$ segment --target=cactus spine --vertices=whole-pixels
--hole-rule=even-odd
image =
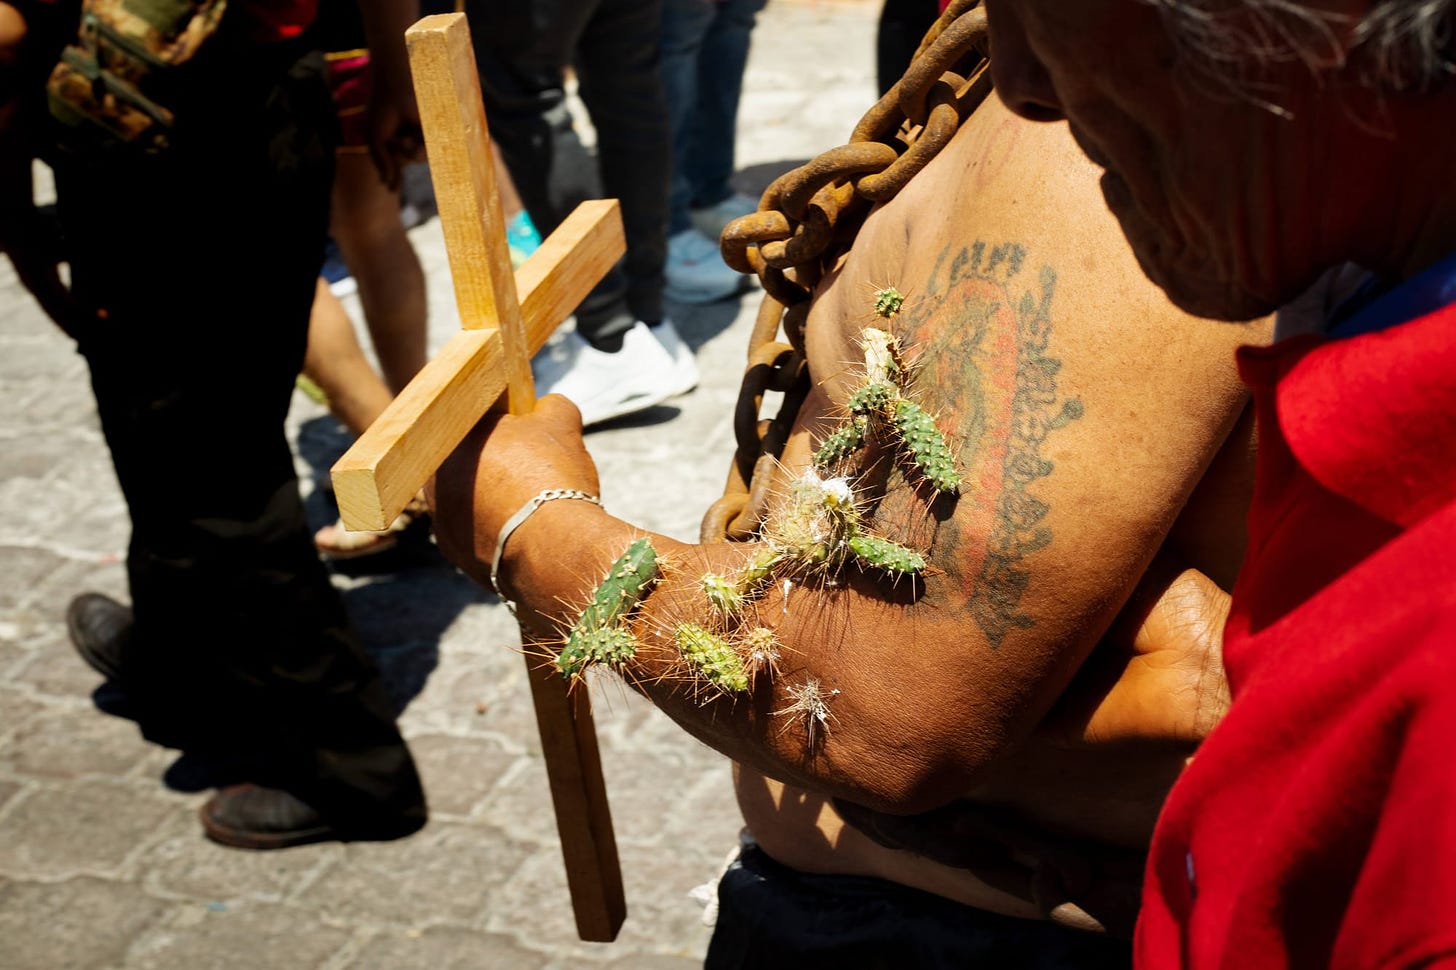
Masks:
[[[786,688],[792,703],[772,713],[776,716],[790,715],[796,716],[804,722],[807,734],[807,741],[810,748],[814,747],[820,728],[826,735],[830,733],[829,722],[834,718],[828,707],[828,700],[839,693],[838,689],[824,691],[817,680],[810,678],[801,686],[790,685]]]
[[[657,578],[658,566],[656,553],[648,537],[637,539],[613,564],[601,584],[596,588],[590,601],[568,633],[564,647],[554,661],[557,670],[568,678],[580,673],[585,667],[593,663],[618,664],[635,654],[638,643],[623,623]]]
[[[944,492],[956,492],[961,482],[949,447],[933,419],[919,405],[903,397],[895,403],[893,422],[912,461],[937,490]]]
[[[897,314],[903,305],[904,299],[903,295],[893,286],[889,286],[876,290],[874,296],[874,310],[877,315],[887,319]]]
[[[688,622],[677,625],[676,632],[677,647],[684,658],[695,670],[716,687],[725,692],[742,692],[747,690],[749,681],[742,659],[728,641],[698,624]]]
[[[847,405],[851,415],[849,422],[833,432],[823,441],[815,455],[815,467],[830,468],[861,447],[869,436],[872,422],[887,424],[896,431],[902,453],[939,492],[956,493],[961,483],[950,447],[932,418],[924,409],[904,395],[906,370],[895,335],[877,328],[865,328],[861,341],[865,364],[865,382],[850,395]]]

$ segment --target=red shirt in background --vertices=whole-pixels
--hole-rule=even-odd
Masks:
[[[1456,966],[1456,304],[1394,328],[1338,342],[1307,336],[1240,352],[1241,373],[1253,390],[1259,418],[1259,466],[1250,522],[1250,547],[1234,596],[1223,649],[1234,703],[1171,793],[1154,835],[1136,943],[1138,966],[1208,968],[1321,967],[1358,970]]]

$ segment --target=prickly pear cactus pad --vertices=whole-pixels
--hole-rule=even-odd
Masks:
[[[726,692],[742,692],[748,690],[749,680],[742,659],[731,644],[724,638],[695,623],[687,622],[678,625],[675,632],[677,645],[684,659],[694,671],[720,690]]]
[[[574,676],[593,663],[619,663],[635,653],[637,642],[622,624],[658,577],[658,563],[655,550],[647,536],[635,541],[610,567],[606,577],[593,593],[591,600],[568,633],[562,650],[555,660],[555,667],[566,677]]]
[[[931,417],[915,402],[903,398],[895,404],[893,422],[904,448],[913,464],[938,491],[951,494],[959,489],[960,477],[955,467],[952,455],[943,435]]]

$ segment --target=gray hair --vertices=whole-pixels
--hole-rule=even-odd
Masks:
[[[1454,74],[1453,24],[1456,20],[1456,0],[1377,0],[1348,36],[1354,40],[1347,53],[1338,35],[1351,24],[1340,15],[1314,9],[1300,0],[1144,0],[1162,11],[1183,54],[1221,83],[1261,99],[1254,76],[1263,65],[1300,60],[1318,73],[1354,65],[1363,84],[1386,92],[1424,91],[1441,84]]]

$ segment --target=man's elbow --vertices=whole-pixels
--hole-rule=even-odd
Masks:
[[[830,738],[826,748],[840,777],[835,780],[833,794],[889,814],[918,814],[935,809],[968,795],[1010,742],[1001,725],[981,722],[966,712],[907,698],[884,718],[856,729],[847,726]]]

